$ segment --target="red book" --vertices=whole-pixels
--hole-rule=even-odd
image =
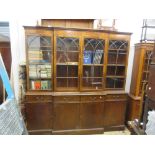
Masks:
[[[34,84],[36,90],[40,90],[41,88],[41,82],[39,81],[35,81]]]

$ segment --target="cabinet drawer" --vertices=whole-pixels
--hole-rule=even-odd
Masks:
[[[106,95],[106,100],[127,100],[127,95],[125,94],[110,94]]]
[[[81,96],[81,101],[84,102],[103,102],[104,100],[104,96],[100,95],[96,95],[98,96],[94,95],[96,96],[92,95],[90,96]]]
[[[40,95],[27,95],[25,98],[27,102],[43,102],[41,101],[47,102],[45,101],[49,102],[47,101],[52,101],[52,96]]]
[[[54,98],[54,102],[59,103],[57,102],[64,103],[69,103],[70,102],[71,103],[80,102],[80,96],[55,96]]]

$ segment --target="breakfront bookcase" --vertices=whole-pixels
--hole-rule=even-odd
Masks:
[[[138,119],[140,120],[143,113],[143,103],[145,95],[146,88],[148,83],[149,71],[150,65],[152,60],[154,45],[153,43],[138,43],[136,44],[135,45],[135,49],[134,60],[133,65],[131,82],[130,89],[128,104],[128,115],[127,113],[128,118],[126,119],[131,120]]]
[[[89,29],[70,28],[50,27],[39,26],[35,27],[31,27],[25,26],[27,69],[27,90],[24,103],[25,103],[26,119],[27,127],[30,134],[83,134],[102,133],[106,130],[124,129],[127,99],[127,95],[125,92],[126,77],[131,33],[109,31]]]

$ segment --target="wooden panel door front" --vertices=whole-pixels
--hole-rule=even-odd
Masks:
[[[47,132],[45,131],[50,131],[52,127],[52,121],[51,117],[52,113],[52,104],[47,102],[48,103],[41,103],[37,102],[39,103],[26,103],[26,114],[27,126],[28,130],[39,130],[37,131],[41,130]]]
[[[79,103],[54,103],[54,117],[53,130],[70,130],[79,128]]]
[[[124,125],[125,117],[125,110],[126,106],[125,102],[127,101],[106,101],[104,111],[104,126],[107,127],[115,126]]]
[[[103,128],[103,114],[104,104],[101,102],[97,103],[95,102],[91,102],[89,103],[81,103],[80,109],[81,121],[81,128],[85,129],[96,128]]]

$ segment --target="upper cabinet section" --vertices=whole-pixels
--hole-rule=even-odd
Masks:
[[[25,27],[26,35],[26,42],[27,64],[27,76],[28,90],[61,91],[101,91],[110,89],[115,90],[124,90],[125,86],[127,68],[128,60],[128,54],[130,42],[130,33],[124,33],[87,29],[63,28],[45,27]]]

